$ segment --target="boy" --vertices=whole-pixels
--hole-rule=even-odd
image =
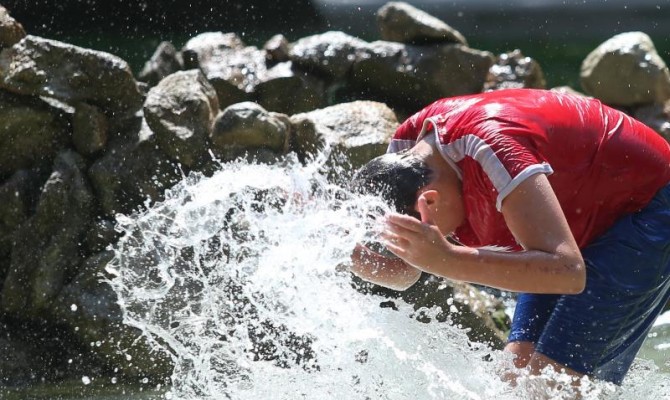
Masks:
[[[439,100],[413,115],[398,128],[386,154],[371,161],[356,174],[353,185],[357,190],[380,194],[399,211],[387,216],[383,243],[397,258],[360,245],[354,250],[352,271],[363,279],[402,291],[415,282],[422,272],[520,293],[506,350],[515,354],[515,366],[539,373],[546,365],[576,376],[586,375],[620,384],[653,323],[670,297],[670,146],[661,136],[640,122],[593,99],[544,90],[512,89]],[[507,252],[486,250],[481,246],[501,246],[512,250]]]

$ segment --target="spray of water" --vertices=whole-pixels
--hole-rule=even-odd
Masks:
[[[379,307],[382,299],[356,289],[346,268],[351,250],[371,231],[370,215],[376,215],[387,207],[378,199],[353,195],[325,178],[317,161],[305,166],[290,158],[280,167],[241,162],[225,164],[211,177],[193,174],[169,191],[164,201],[132,216],[118,216],[119,229],[123,232],[107,271],[114,277],[109,281],[119,298],[126,324],[138,328],[159,351],[166,352],[176,364],[168,397],[180,399],[479,399],[574,398],[574,393],[563,389],[571,384],[560,376],[554,377],[559,383],[553,394],[539,379],[521,378],[514,388],[499,377],[511,363],[506,356],[483,345],[469,342],[464,331],[447,323],[423,323],[414,318],[416,310],[398,300],[396,309]],[[632,373],[631,383],[620,389],[603,383],[583,382],[581,390],[585,398],[624,398],[644,388],[652,399],[662,393],[650,386],[669,380],[647,364]],[[421,310],[429,315],[440,310]]]

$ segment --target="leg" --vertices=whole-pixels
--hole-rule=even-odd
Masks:
[[[521,369],[526,367],[531,359],[531,358],[535,352],[535,347],[534,343],[527,341],[513,341],[515,342],[510,342],[505,346],[504,350],[513,354],[514,358],[513,362],[515,367]]]
[[[542,364],[568,367],[570,372],[587,375],[620,385],[655,319],[660,314],[670,295],[670,187],[663,191],[642,211],[623,217],[609,230],[582,251],[587,267],[587,282],[585,291],[578,295],[562,296],[557,303],[536,345],[536,354],[542,355],[528,363],[537,371],[542,368]]]

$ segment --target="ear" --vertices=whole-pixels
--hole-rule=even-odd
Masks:
[[[434,190],[426,190],[419,195],[417,199],[416,209],[420,213],[421,217],[421,221],[425,223],[433,224],[433,217],[437,212],[437,205],[439,204],[439,200],[440,196],[438,191]]]
[[[437,204],[438,204],[440,197],[439,191],[432,189],[422,192],[418,197],[422,197],[426,200],[426,204],[432,208],[433,207]]]

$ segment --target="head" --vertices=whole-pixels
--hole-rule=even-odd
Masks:
[[[375,158],[366,164],[354,175],[352,183],[352,190],[358,193],[369,193],[379,195],[394,209],[399,213],[410,215],[420,219],[420,216],[415,207],[419,191],[430,183],[433,173],[423,158],[410,151],[395,153],[389,153]]]
[[[368,193],[378,195],[397,212],[421,218],[415,207],[418,191],[429,183],[431,176],[431,171],[425,161],[415,154],[407,152],[390,153],[375,158],[362,167],[353,177],[352,188],[354,192],[364,194]],[[384,256],[394,258],[394,254],[387,250],[383,244],[374,240],[363,242],[368,249]]]

